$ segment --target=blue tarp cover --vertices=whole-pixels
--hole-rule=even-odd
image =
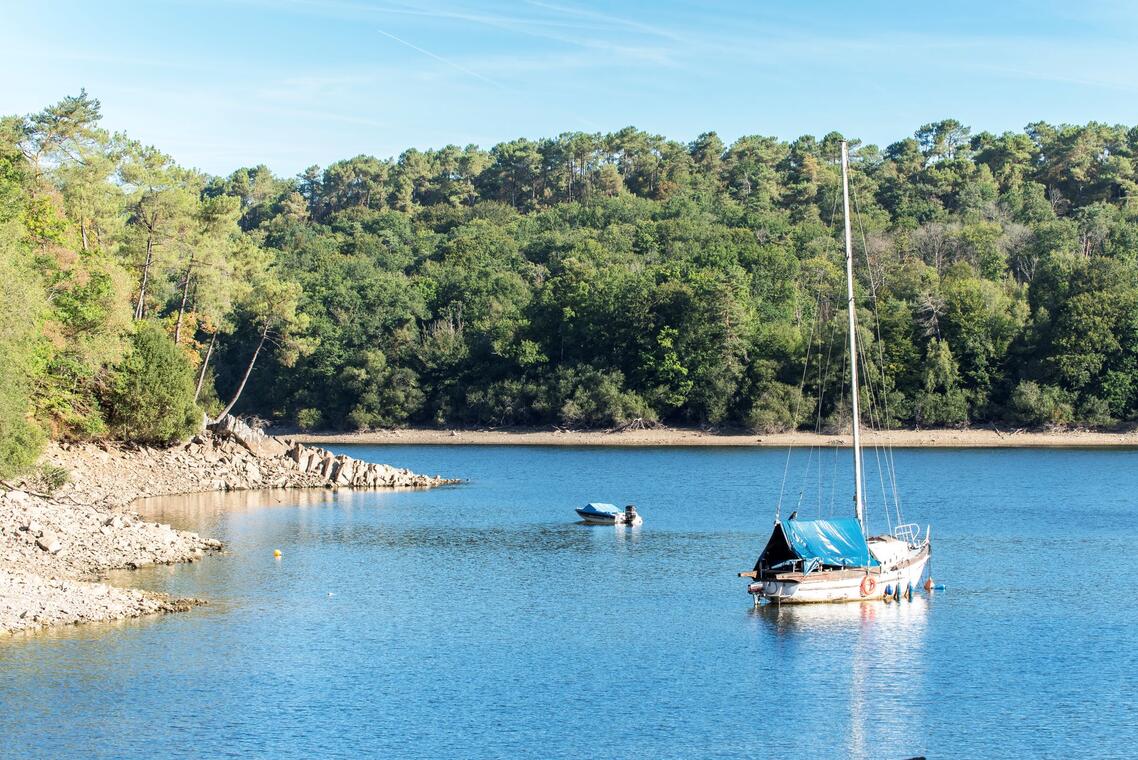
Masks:
[[[585,507],[580,509],[579,511],[602,514],[610,514],[615,513],[618,511],[615,505],[607,503],[588,503]]]
[[[858,521],[854,518],[837,518],[826,520],[785,520],[781,524],[787,542],[799,558],[806,560],[817,559],[825,566],[860,567],[875,566],[879,564],[871,553]]]

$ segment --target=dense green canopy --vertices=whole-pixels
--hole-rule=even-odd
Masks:
[[[605,427],[636,418],[769,429],[843,425],[848,405],[840,347],[844,337],[838,133],[786,142],[756,134],[726,145],[712,132],[684,144],[629,128],[610,134],[566,133],[555,138],[406,152],[394,159],[359,156],[281,179],[261,165],[214,178],[178,166],[168,155],[98,128],[98,102],[82,93],[31,117],[7,117],[0,132],[0,300],[0,353],[13,378],[0,397],[0,452],[36,441],[38,428],[66,436],[104,435],[110,408],[126,409],[115,374],[139,363],[138,322],[160,323],[195,375],[200,403],[309,427],[358,429],[407,424],[556,424]],[[859,306],[869,409],[881,424],[937,426],[1008,420],[1027,425],[1108,424],[1134,419],[1138,408],[1138,127],[1031,124],[1021,133],[978,133],[945,119],[883,149],[851,141]],[[149,354],[171,357],[148,335]],[[171,398],[169,407],[185,418],[183,399]],[[114,416],[116,431],[136,424]]]

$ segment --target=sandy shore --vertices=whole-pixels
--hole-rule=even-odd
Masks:
[[[804,432],[762,435],[746,433],[712,433],[696,429],[676,428],[658,428],[617,432],[516,429],[470,430],[403,429],[361,433],[291,434],[297,441],[322,445],[347,444],[404,445],[434,444],[602,446],[848,446],[852,443],[849,435],[821,435]],[[1063,431],[1059,432],[1007,431],[988,428],[960,430],[900,430],[868,433],[862,438],[865,445],[885,445],[900,447],[984,448],[989,447],[1138,447],[1138,431],[1114,432]]]

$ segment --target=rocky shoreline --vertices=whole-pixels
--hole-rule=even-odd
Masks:
[[[51,445],[41,460],[42,468],[67,473],[68,481],[47,494],[36,480],[0,484],[0,631],[13,632],[54,625],[111,620],[186,609],[204,602],[108,585],[100,581],[108,570],[195,561],[222,548],[221,542],[143,519],[128,508],[138,498],[200,492],[276,488],[428,488],[458,481],[365,462],[263,434],[229,418],[181,446],[162,448],[107,442]]]

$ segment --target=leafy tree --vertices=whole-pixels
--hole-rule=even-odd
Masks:
[[[41,380],[43,371],[44,337],[41,331],[47,311],[47,305],[34,275],[28,271],[12,241],[0,238],[0,366],[4,367],[5,379],[0,388],[0,478],[11,476],[33,464],[44,441],[44,432],[34,419],[33,385]],[[0,188],[5,180],[0,179]]]
[[[959,372],[954,358],[947,342],[935,340],[930,343],[923,371],[923,388],[917,395],[915,403],[915,420],[918,425],[935,426],[958,426],[968,421],[968,404],[964,393],[959,386]]]
[[[193,402],[194,388],[193,370],[186,356],[175,345],[162,328],[152,321],[144,321],[137,324],[129,353],[114,369],[104,401],[112,434],[125,439],[163,444],[175,442],[187,436],[202,424],[202,413]]]
[[[193,215],[196,198],[204,188],[204,178],[197,174],[178,167],[169,156],[154,148],[133,143],[127,147],[127,157],[120,170],[121,179],[130,190],[130,240],[131,256],[139,272],[134,318],[141,319],[146,315],[148,304],[147,299],[153,288],[152,278],[156,270],[173,263],[162,258],[162,253],[190,245],[194,227]]]
[[[560,372],[558,378],[558,396],[563,399],[559,412],[560,420],[568,425],[592,427],[620,425],[636,419],[655,420],[656,416],[651,407],[636,394],[624,389],[623,377],[619,371],[602,372],[591,368],[578,366]]]
[[[404,367],[390,367],[383,353],[373,350],[365,352],[360,363],[344,369],[343,374],[344,389],[356,399],[345,420],[354,428],[364,430],[404,423],[418,411],[424,400],[424,396],[418,385],[418,378],[411,369]]]
[[[304,339],[303,333],[308,321],[306,315],[298,312],[298,303],[302,290],[296,283],[282,280],[272,271],[261,273],[251,288],[242,307],[255,331],[256,342],[242,376],[229,402],[219,413],[218,419],[229,414],[243,393],[259,357],[266,345],[270,343],[277,348],[279,360],[286,366],[293,364],[301,353],[310,348]]]

